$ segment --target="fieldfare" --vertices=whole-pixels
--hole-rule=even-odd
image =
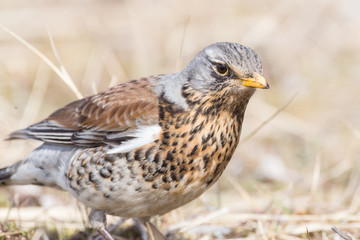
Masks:
[[[23,139],[27,138],[41,140],[43,144],[14,165],[0,169],[0,182],[5,185],[24,184],[33,184],[60,188],[67,191],[84,204],[92,209],[89,216],[91,225],[107,239],[114,239],[105,229],[106,214],[139,219],[148,226],[148,231],[159,231],[148,221],[151,216],[164,214],[189,202],[199,196],[219,178],[232,156],[239,140],[245,109],[256,88],[269,88],[268,84],[262,76],[262,64],[260,59],[252,49],[236,43],[222,42],[210,45],[197,54],[187,67],[179,73],[154,76],[126,82],[113,87],[104,92],[75,101],[54,112],[46,119],[21,130],[11,133],[8,139]]]

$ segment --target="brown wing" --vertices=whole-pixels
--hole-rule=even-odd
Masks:
[[[13,132],[8,139],[30,138],[37,139],[46,142],[61,144],[72,144],[80,146],[94,146],[108,144],[118,144],[132,137],[130,133],[141,126],[150,126],[158,124],[158,101],[157,97],[152,90],[153,86],[150,84],[149,79],[144,78],[139,80],[135,80],[115,86],[106,91],[71,103],[51,114],[48,118],[25,129]]]

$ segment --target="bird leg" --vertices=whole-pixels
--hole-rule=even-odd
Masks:
[[[147,233],[143,225],[145,225],[137,218],[133,218],[133,220],[137,229],[139,230],[142,240],[149,240],[148,235],[147,237]],[[151,237],[150,240],[152,240]]]
[[[97,230],[102,237],[106,240],[115,240],[105,228],[106,224],[106,214],[104,211],[100,210],[91,209],[89,216],[90,223],[93,228]]]
[[[139,221],[144,225],[146,226],[147,230],[147,235],[149,240],[167,240],[165,236],[161,233],[159,229],[149,221],[151,219],[148,217],[144,217],[142,218],[138,218],[138,222]]]

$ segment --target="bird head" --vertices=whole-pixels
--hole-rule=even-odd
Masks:
[[[230,86],[233,92],[246,91],[252,93],[256,87],[264,89],[269,88],[267,81],[262,76],[262,65],[261,60],[253,50],[245,46],[239,44],[227,42],[220,42],[208,46],[198,53],[188,66],[182,72],[188,80],[191,86],[200,91],[207,92],[213,90],[217,91]]]

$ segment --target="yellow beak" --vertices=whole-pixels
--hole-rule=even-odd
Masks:
[[[256,88],[267,89],[269,88],[269,85],[265,79],[259,74],[255,72],[251,78],[239,78],[239,81],[241,81],[243,86],[247,86]]]

